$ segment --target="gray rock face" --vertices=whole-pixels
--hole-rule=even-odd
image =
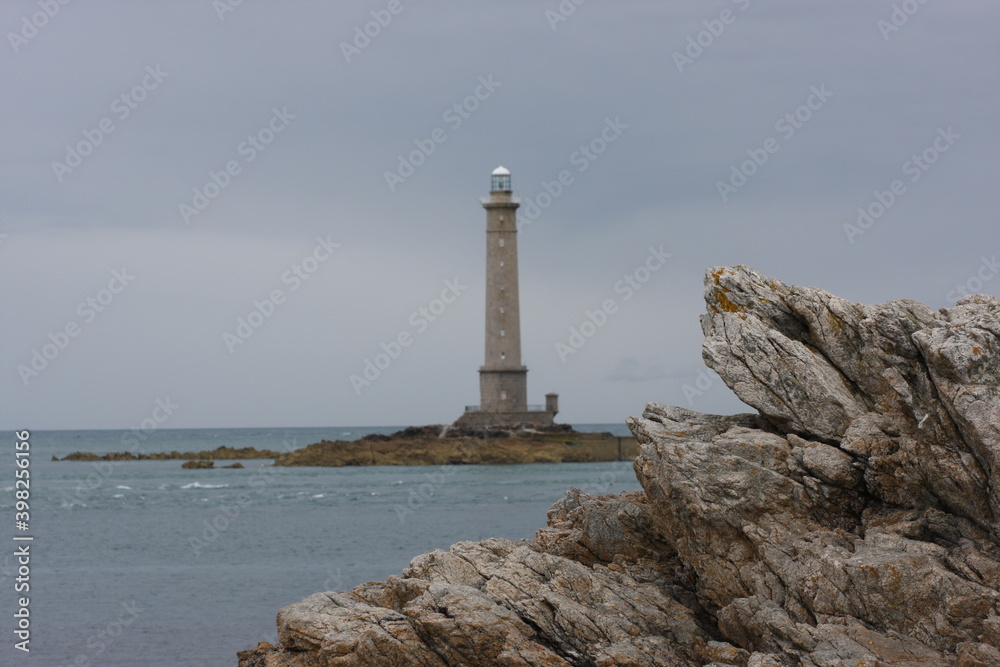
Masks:
[[[834,445],[863,461],[868,491],[887,503],[923,508],[937,506],[995,531],[1000,508],[995,488],[991,493],[988,480],[997,478],[1000,450],[1000,337],[1000,299],[982,295],[965,297],[955,307],[936,314],[917,302],[902,300],[874,306],[849,303],[820,289],[788,286],[746,267],[708,270],[706,279],[703,357],[744,402],[757,409],[781,433],[795,433]]]
[[[263,645],[239,656],[243,667],[327,665],[525,666],[560,665],[710,665],[714,667],[912,665],[968,667],[1000,664],[1000,300],[977,294],[938,314],[911,300],[870,306],[847,302],[819,289],[789,286],[743,266],[707,271],[703,358],[738,396],[759,413],[721,417],[653,403],[628,423],[643,449],[633,466],[645,492],[602,497],[571,490],[549,512],[548,525],[531,541],[463,543],[415,558],[402,576],[358,587],[350,593],[319,593],[278,613],[280,646]]]

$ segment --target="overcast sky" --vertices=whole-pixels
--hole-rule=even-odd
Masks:
[[[1000,295],[996,183],[1000,150],[1000,5],[983,1],[925,2],[854,0],[821,3],[753,0],[532,1],[344,0],[335,2],[193,1],[72,2],[7,0],[0,5],[2,96],[0,203],[2,428],[129,428],[154,414],[158,400],[175,406],[161,427],[405,425],[450,422],[478,398],[478,367],[483,363],[485,211],[490,172],[500,163],[511,170],[523,217],[531,202],[548,206],[519,233],[522,340],[531,403],[553,390],[561,395],[561,422],[620,422],[654,400],[716,413],[743,408],[719,380],[699,379],[703,273],[707,266],[747,264],[787,282],[821,287],[867,304],[908,297],[940,309],[958,297],[957,286]],[[350,380],[402,333],[411,342],[367,385]],[[610,299],[611,315],[575,348],[570,334]]]

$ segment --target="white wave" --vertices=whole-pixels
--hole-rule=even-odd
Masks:
[[[326,494],[317,494],[310,496],[313,498],[324,498]]]
[[[121,498],[125,497],[124,494],[116,494],[111,497],[115,498]]]
[[[181,489],[185,489],[198,488],[205,489],[224,488],[230,486],[227,484],[214,485],[210,484],[203,484],[199,482],[194,482],[187,484],[180,487]]]
[[[120,485],[115,487],[117,489],[131,490],[131,487],[123,485]]]

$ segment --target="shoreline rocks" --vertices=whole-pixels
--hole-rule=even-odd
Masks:
[[[532,540],[464,542],[414,558],[404,573],[345,592],[319,592],[278,612],[279,645],[264,644],[238,655],[242,667],[410,665],[449,666],[655,665],[757,667],[892,665],[970,667],[1000,663],[1000,299],[975,294],[938,313],[906,299],[873,306],[847,302],[819,289],[787,285],[747,267],[709,268],[706,277],[703,358],[756,414],[715,416],[655,403],[627,422],[642,448],[633,466],[644,491],[620,496],[592,496],[573,489],[549,511],[548,524]]]

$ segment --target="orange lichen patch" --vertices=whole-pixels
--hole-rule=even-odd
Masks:
[[[982,354],[982,348],[977,346],[972,348],[974,349],[972,350],[973,354],[977,356]]]
[[[826,320],[830,329],[834,331],[838,334],[842,334],[844,330],[845,325],[842,319],[828,312],[827,315]]]
[[[742,309],[728,298],[722,290],[716,289],[714,293],[714,297],[720,308],[726,312],[742,312]]]

